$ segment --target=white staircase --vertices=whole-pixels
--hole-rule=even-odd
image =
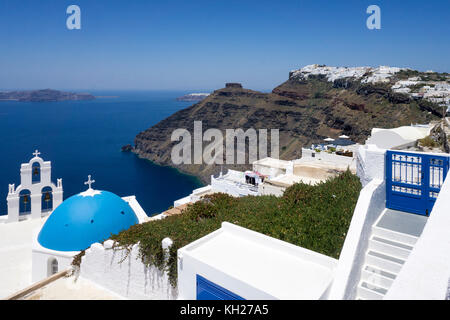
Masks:
[[[372,226],[372,230],[363,266],[361,270],[361,276],[360,281],[357,287],[356,295],[356,299],[364,299],[375,300],[382,299],[389,289],[408,257],[418,239],[418,236],[391,230],[396,228],[379,227],[379,223],[382,217]],[[387,213],[385,211],[381,216]]]

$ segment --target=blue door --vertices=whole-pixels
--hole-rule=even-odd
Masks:
[[[449,157],[445,156],[438,156],[429,154],[411,153],[389,150],[386,154],[386,207],[392,209],[428,216],[432,210],[434,204],[449,170]]]
[[[245,299],[216,284],[197,274],[196,282],[197,294],[197,300],[245,300]]]

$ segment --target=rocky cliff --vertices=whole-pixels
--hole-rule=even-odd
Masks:
[[[222,89],[217,90],[200,102],[177,112],[136,136],[134,152],[143,157],[162,165],[173,165],[171,159],[171,149],[178,142],[171,142],[171,134],[175,129],[184,128],[193,133],[194,121],[203,121],[203,131],[212,128],[217,128],[221,130],[241,128],[245,130],[249,128],[260,129],[279,129],[280,143],[280,158],[285,159],[300,158],[302,146],[321,141],[327,137],[335,138],[343,134],[358,142],[363,143],[370,133],[373,127],[383,127],[387,128],[416,123],[427,123],[440,117],[442,108],[429,100],[415,99],[410,95],[391,89],[398,81],[408,79],[410,70],[396,68],[384,69],[362,68],[339,68],[320,70],[325,67],[315,65],[306,70],[302,69],[291,72],[288,80],[274,89],[271,93],[264,93],[243,88],[238,84],[228,85]],[[210,175],[220,172],[221,165],[207,165],[203,164],[183,165],[174,166],[182,171],[199,176],[205,182],[209,183]],[[250,165],[223,165],[224,168],[246,169]],[[448,74],[443,74],[444,81],[448,79]]]

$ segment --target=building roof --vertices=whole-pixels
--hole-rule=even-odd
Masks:
[[[285,169],[289,167],[290,165],[290,161],[283,160],[269,157],[267,157],[253,162],[253,165],[259,165],[276,168]]]
[[[372,131],[372,135],[377,134],[384,132],[391,132],[395,133],[401,137],[406,140],[414,140],[421,139],[425,137],[429,134],[431,128],[430,127],[408,126],[404,126],[396,128],[390,129],[373,128]]]
[[[335,259],[253,231],[229,223],[223,222],[222,228],[180,249],[179,256],[189,256],[200,263],[207,265],[241,283],[240,287],[250,287],[265,293],[265,296],[277,299],[319,299],[324,293],[333,279],[333,273],[337,263]],[[227,283],[215,282],[239,295],[243,293],[234,291]],[[253,298],[242,295],[246,299]],[[214,282],[217,279],[208,279]]]
[[[38,236],[38,240],[39,244],[48,249],[59,251],[78,251],[86,249],[93,243],[100,242],[121,231],[127,229],[131,226],[139,222],[138,219],[129,204],[118,196],[110,192],[88,189],[87,191],[71,197],[66,200],[54,210],[42,228]]]
[[[345,138],[340,138],[335,140],[334,140],[332,144],[339,146],[346,146],[355,144],[355,142],[349,139]]]
[[[318,179],[309,177],[302,176],[291,174],[286,174],[278,176],[272,179],[268,179],[264,182],[266,183],[283,187],[288,187],[294,184],[298,183],[302,183],[314,185],[319,183],[323,181],[322,179]]]
[[[409,144],[418,140],[424,138],[430,134],[431,126],[419,126],[404,126],[396,128],[389,129],[375,128],[372,129],[371,136],[366,142],[366,144],[374,144],[381,148],[387,149],[391,148],[400,147]]]

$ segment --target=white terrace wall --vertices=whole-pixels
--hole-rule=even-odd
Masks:
[[[448,174],[425,227],[420,237],[406,262],[387,293],[384,299],[416,299],[439,300],[445,299],[448,294],[450,274],[450,179]]]
[[[283,196],[284,192],[286,189],[286,187],[284,187],[273,185],[270,184],[265,182],[259,185],[258,188],[259,195],[274,195],[278,197],[279,197]]]
[[[146,299],[173,300],[177,298],[178,291],[172,287],[168,278],[167,272],[163,272],[152,266],[148,267],[143,264],[139,255],[139,244],[134,245],[129,253],[124,249],[112,249],[113,244],[113,240],[107,240],[104,244],[96,243],[87,249],[80,266],[80,277],[88,279],[103,287],[112,291],[126,298],[133,299]],[[163,241],[163,247],[167,248],[167,242],[165,246]]]
[[[350,157],[338,155],[334,153],[329,153],[326,151],[317,152],[314,150],[302,148],[302,158],[298,160],[294,160],[294,163],[300,163],[304,161],[318,160],[322,160],[324,161],[333,163],[336,167],[340,167],[343,169],[350,167],[351,171],[355,169],[355,163],[356,161],[354,157]]]
[[[365,252],[367,251],[369,238],[371,234],[371,228],[373,224],[384,210],[386,197],[384,180],[374,179],[363,188],[360,194],[344,244],[343,248],[341,252],[333,283],[329,294],[328,299],[338,300],[345,299],[354,299],[360,275],[361,268],[364,262],[365,256]]]
[[[385,207],[386,196],[385,185],[385,154],[386,150],[380,149],[374,145],[365,145],[358,148],[356,154],[356,161],[357,173],[363,186],[359,196],[340,256],[335,278],[330,291],[329,299],[353,299],[356,294],[356,289],[360,276],[360,272],[364,261],[372,226],[383,211]]]
[[[214,192],[220,192],[228,194],[235,197],[239,197],[251,195],[256,196],[258,195],[257,187],[250,186],[250,185],[229,180],[220,177],[216,179],[211,175],[211,190]],[[241,175],[244,175],[243,171]],[[231,171],[233,170],[228,170]]]
[[[385,149],[381,149],[374,145],[365,145],[359,147],[356,154],[356,170],[358,177],[359,177],[363,187],[367,185],[371,181],[374,179],[385,180],[385,157],[386,151]]]

